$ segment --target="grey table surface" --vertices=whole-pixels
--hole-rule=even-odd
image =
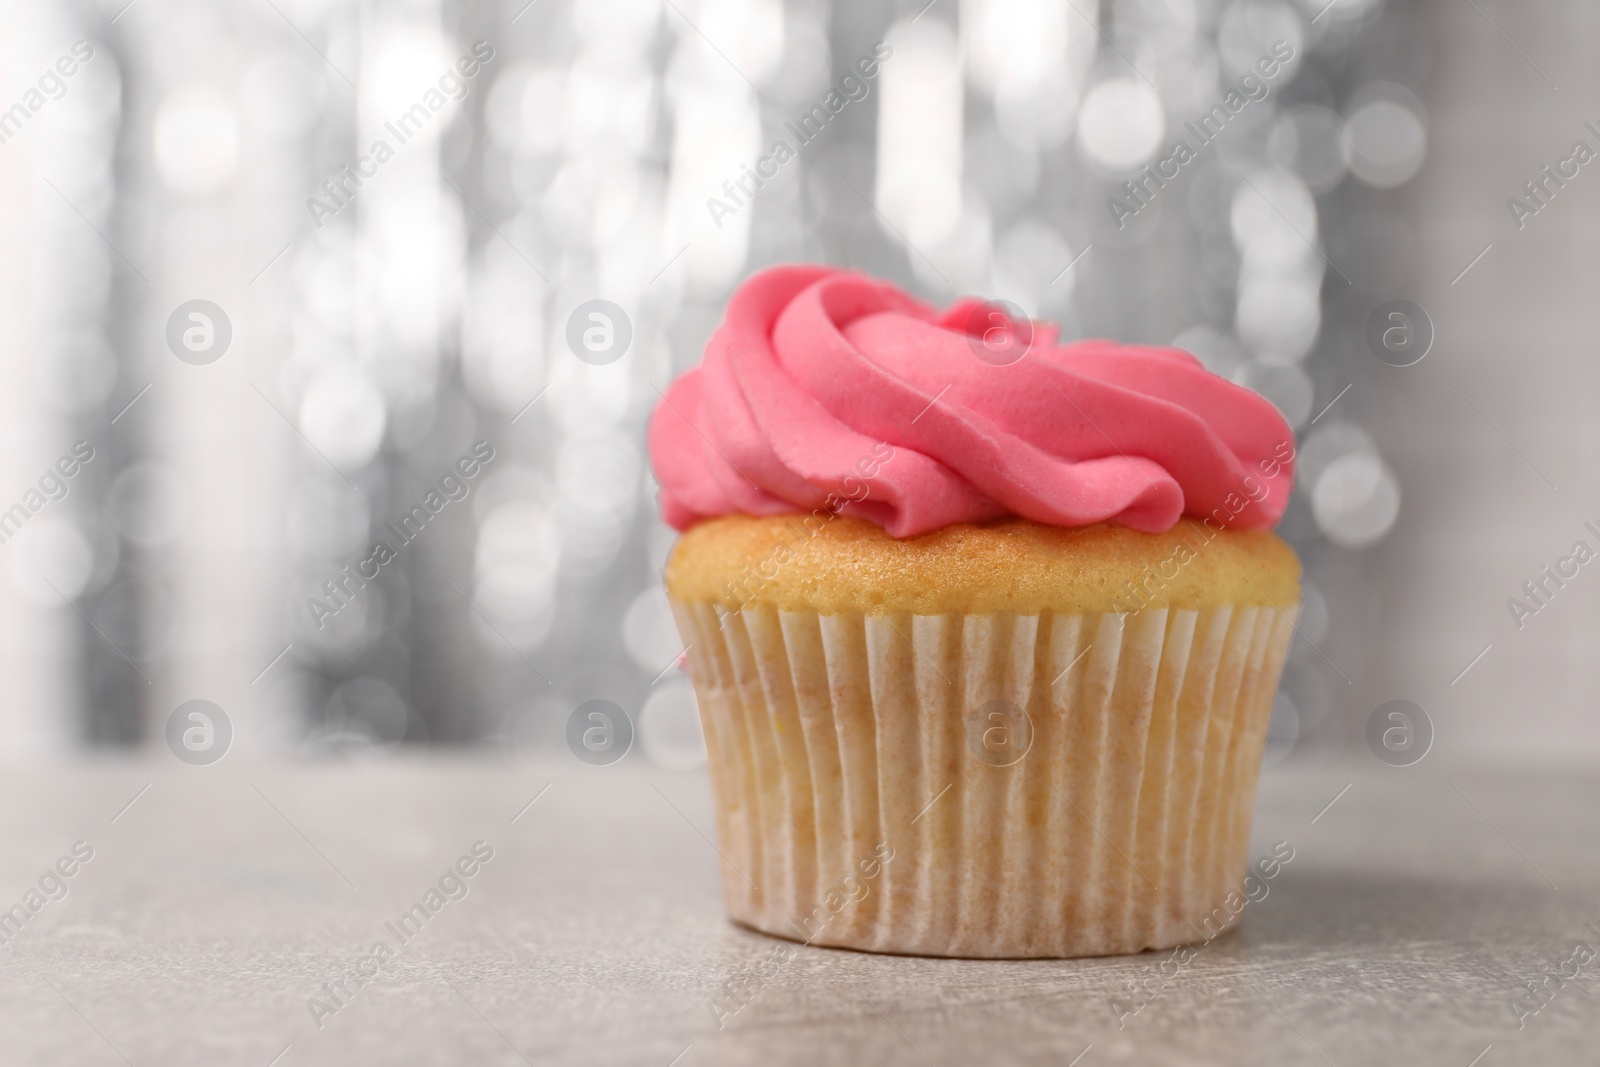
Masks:
[[[1600,778],[1586,773],[1348,762],[1269,768],[1258,803],[1252,853],[1289,840],[1296,855],[1233,931],[1162,980],[1158,954],[1098,960],[995,962],[888,957],[800,946],[782,967],[762,966],[777,943],[724,921],[705,776],[655,770],[632,756],[615,766],[454,756],[362,763],[181,765],[169,758],[9,768],[0,787],[0,910],[18,904],[29,917],[0,948],[0,1064],[419,1064],[799,1064],[1425,1064],[1593,1063],[1600,1059],[1600,958],[1547,985],[1542,1010],[1519,1017],[1511,1004],[1538,1005],[1523,983],[1561,969],[1579,944],[1600,945]],[[389,927],[480,842],[494,851],[420,929],[403,944]],[[710,1001],[727,981],[743,982],[748,1003],[719,1022]],[[81,840],[94,854],[59,881],[44,876]],[[1112,1004],[1143,975],[1146,1005],[1120,1019]],[[336,1000],[322,988],[362,969],[371,976]]]

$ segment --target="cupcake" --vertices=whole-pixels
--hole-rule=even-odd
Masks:
[[[862,950],[969,958],[1066,957],[1128,953],[1209,939],[1237,921],[1257,778],[1271,706],[1299,607],[1299,560],[1271,530],[1289,500],[1295,452],[1291,429],[1268,401],[1211,373],[1184,351],[1096,341],[1059,344],[1053,329],[970,299],[939,313],[884,282],[826,267],[778,267],[751,277],[734,295],[700,365],[671,384],[650,421],[649,446],[665,520],[683,533],[666,566],[666,589],[686,647],[706,739],[727,910],[734,920],[780,938]]]

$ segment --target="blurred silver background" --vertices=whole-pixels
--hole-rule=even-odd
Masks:
[[[1595,202],[1587,166],[1519,228],[1505,202],[1584,137],[1591,11],[1349,0],[938,0],[901,3],[783,0],[512,0],[508,3],[152,0],[0,7],[0,107],[23,106],[0,126],[0,509],[24,506],[0,550],[0,749],[17,757],[84,746],[158,744],[174,707],[201,698],[227,710],[238,752],[370,753],[409,743],[496,743],[511,753],[560,746],[573,707],[606,698],[635,718],[642,758],[692,768],[699,741],[658,574],[674,535],[657,520],[642,431],[660,388],[695,361],[733,286],[773,262],[821,261],[866,269],[941,305],[964,293],[1006,298],[1078,335],[1180,345],[1276,402],[1301,435],[1301,479],[1283,529],[1307,562],[1307,605],[1274,720],[1269,761],[1360,743],[1374,707],[1404,697],[1428,710],[1441,749],[1593,756],[1600,732],[1585,704],[1596,597],[1580,574],[1518,630],[1505,602],[1600,518],[1584,497],[1595,400],[1583,345],[1594,266],[1584,232]],[[1420,364],[1391,367],[1366,341],[1373,310],[1397,298],[1421,304],[1437,340]],[[1124,187],[1242,83],[1248,102],[1145,204]],[[609,363],[581,358],[568,339],[594,299],[615,304],[631,340]],[[26,501],[80,440],[94,449],[57,500]],[[732,194],[778,140],[799,151],[752,195]],[[173,346],[196,299],[215,305],[188,360]],[[362,588],[345,578],[382,538],[397,551]],[[420,505],[429,521],[404,545],[391,528]],[[829,121],[803,146],[792,127],[820,106]],[[451,473],[479,441],[493,454],[471,477]],[[467,495],[433,509],[424,501],[449,476]],[[1294,56],[1268,78],[1257,64],[1282,41]],[[859,73],[882,41],[893,55]]]

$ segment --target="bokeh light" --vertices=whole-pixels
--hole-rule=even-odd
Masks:
[[[175,89],[164,97],[156,111],[153,130],[155,162],[164,181],[173,189],[185,193],[205,193],[221,188],[232,176],[239,160],[240,136],[235,106],[219,91],[210,85],[192,84]]]
[[[1331,541],[1343,547],[1358,548],[1371,544],[1387,534],[1397,518],[1400,504],[1400,492],[1397,478],[1378,456],[1366,453],[1352,453],[1338,458],[1328,465],[1317,478],[1312,489],[1312,499],[1317,521]]]
[[[1427,139],[1425,125],[1416,110],[1396,100],[1380,98],[1367,101],[1356,108],[1347,116],[1342,140],[1347,164],[1354,175],[1366,184],[1381,188],[1398,186],[1411,179],[1421,167],[1425,156]]]
[[[1165,129],[1164,113],[1159,96],[1149,85],[1132,78],[1111,78],[1095,84],[1085,95],[1078,119],[1078,143],[1089,158],[1106,167],[1117,169],[1130,168],[1148,159],[1156,149]]]

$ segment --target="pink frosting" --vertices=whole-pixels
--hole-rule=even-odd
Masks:
[[[814,266],[765,269],[738,288],[701,364],[672,383],[652,416],[648,442],[664,519],[678,529],[724,514],[775,515],[824,509],[869,519],[901,539],[959,523],[1014,516],[1073,528],[1109,520],[1147,533],[1169,529],[1184,513],[1233,528],[1270,528],[1282,516],[1292,484],[1294,448],[1291,428],[1268,400],[1209,372],[1185,351],[1096,340],[1058,344],[1054,329],[1039,323],[1024,357],[1003,365],[982,358],[975,338],[990,312],[976,300],[963,300],[940,313],[887,284],[853,272]]]

